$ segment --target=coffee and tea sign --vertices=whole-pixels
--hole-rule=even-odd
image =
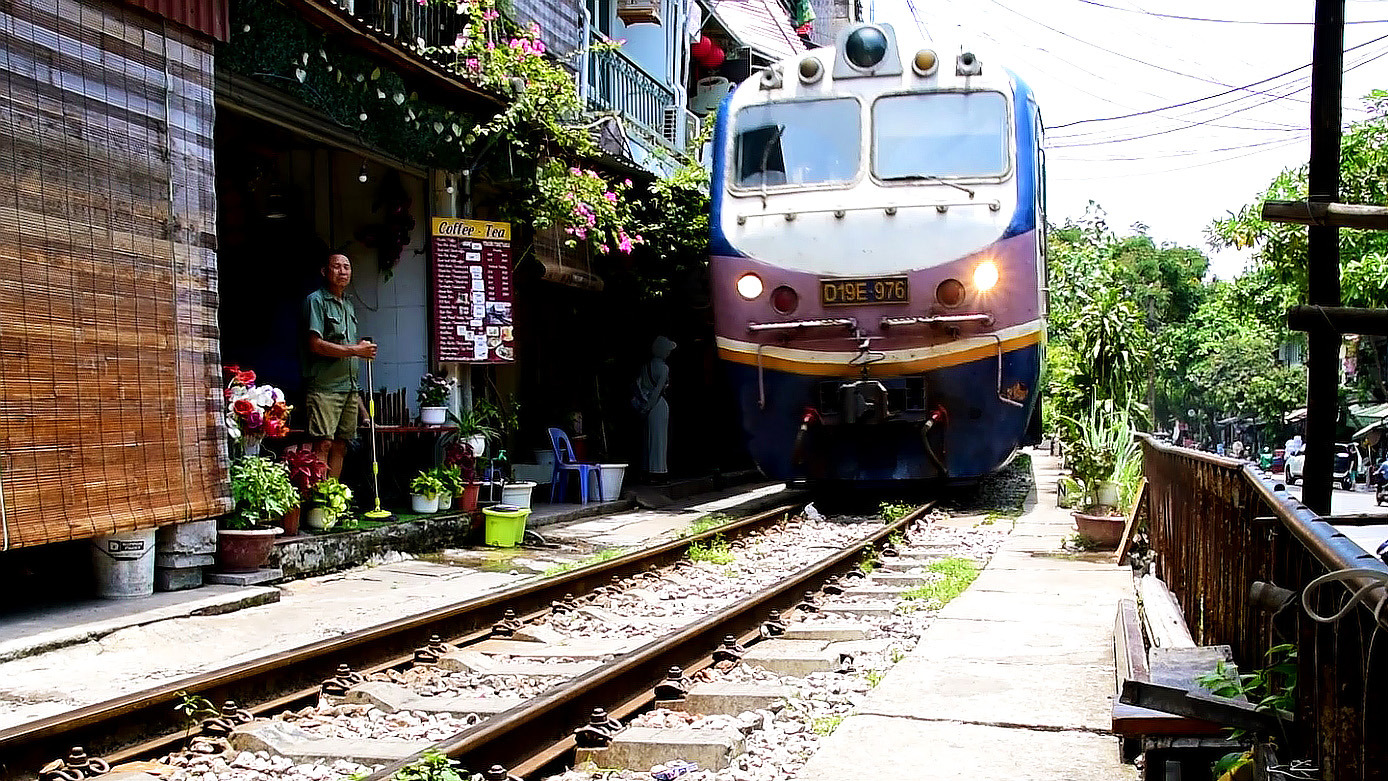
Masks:
[[[434,352],[439,362],[478,363],[507,363],[515,360],[513,308],[514,292],[511,271],[511,228],[510,223],[435,217],[431,226],[431,246],[433,261]]]

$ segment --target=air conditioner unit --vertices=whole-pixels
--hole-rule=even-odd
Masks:
[[[678,147],[680,143],[679,135],[680,107],[672,105],[663,106],[661,131],[662,135],[667,142],[673,146]]]
[[[699,135],[702,129],[702,122],[701,118],[687,110],[683,110],[676,106],[665,106],[663,111],[661,132],[665,140],[675,147],[691,145]],[[684,139],[680,138],[680,124],[682,120],[684,127]]]

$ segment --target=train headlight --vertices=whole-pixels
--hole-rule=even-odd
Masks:
[[[736,283],[736,288],[739,295],[749,301],[758,298],[762,293],[764,288],[763,283],[759,276],[753,273],[747,273],[739,277]]]
[[[861,69],[869,69],[875,67],[885,58],[888,48],[888,39],[881,29],[871,26],[865,26],[856,30],[849,35],[845,43],[845,56],[851,64]]]
[[[999,273],[996,264],[990,260],[985,260],[976,267],[973,278],[974,287],[981,292],[986,292],[992,289],[997,283],[999,279]]]

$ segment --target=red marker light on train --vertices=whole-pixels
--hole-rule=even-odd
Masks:
[[[773,309],[784,316],[792,313],[798,308],[798,294],[791,287],[782,285],[773,290],[770,299]]]
[[[951,278],[945,280],[938,285],[936,292],[937,299],[942,306],[953,308],[962,304],[965,297],[965,287],[960,281]]]

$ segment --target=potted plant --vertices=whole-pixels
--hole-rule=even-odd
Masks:
[[[219,529],[218,560],[223,572],[244,572],[258,570],[268,559],[276,536],[282,533],[282,529],[273,525],[300,502],[299,494],[290,481],[288,466],[270,459],[256,456],[242,456],[231,465],[231,489],[236,508]]]
[[[455,382],[441,372],[425,374],[421,379],[417,394],[421,420],[425,425],[442,425],[447,419],[447,407]]]
[[[353,496],[351,490],[344,484],[335,478],[327,477],[316,484],[309,497],[309,509],[306,518],[307,525],[311,528],[324,531],[330,530],[341,520],[347,516]]]
[[[438,512],[438,496],[443,490],[443,486],[434,473],[434,469],[420,471],[410,484],[412,508],[413,512],[424,514]]]
[[[1067,446],[1069,465],[1082,490],[1080,508],[1073,513],[1079,533],[1094,539],[1099,544],[1117,546],[1126,521],[1124,501],[1125,495],[1131,501],[1132,488],[1125,491],[1124,482],[1135,486],[1141,469],[1140,452],[1134,439],[1128,411],[1106,403],[1091,404],[1086,419],[1067,418],[1070,428]]]
[[[458,426],[458,436],[462,443],[466,444],[476,456],[480,457],[486,453],[488,440],[498,438],[500,433],[494,424],[490,413],[484,405],[465,412],[459,417]]]
[[[459,504],[457,509],[464,513],[471,513],[476,510],[481,486],[478,478],[477,458],[471,446],[465,442],[453,441],[446,446],[444,452],[444,469],[448,471],[450,487]]]
[[[255,384],[256,376],[254,371],[241,369],[236,366],[227,366],[223,368],[233,376],[223,394],[227,405],[225,419],[229,437],[240,447],[243,455],[258,455],[263,437],[276,438],[285,436],[288,432],[289,413],[293,408],[286,404],[283,392],[272,386]]]
[[[286,513],[283,526],[286,535],[294,535],[298,533],[301,509],[306,504],[312,490],[327,474],[327,464],[309,446],[297,446],[286,449],[283,455],[284,462],[289,471],[290,482],[299,493],[301,501],[299,506]]]

